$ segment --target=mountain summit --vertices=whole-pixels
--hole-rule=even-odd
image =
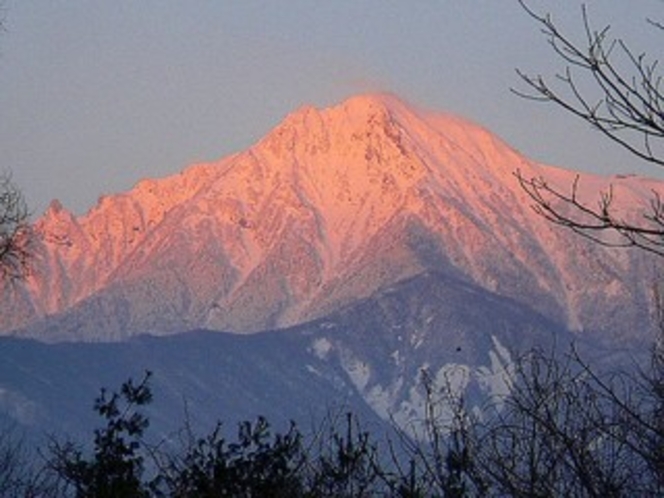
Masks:
[[[104,197],[85,216],[75,217],[55,201],[35,225],[41,237],[33,274],[24,285],[3,289],[0,329],[49,340],[118,340],[140,333],[165,334],[199,328],[247,333],[290,326],[337,312],[418,275],[442,275],[508,299],[580,333],[617,334],[647,326],[648,287],[646,257],[593,245],[551,225],[534,214],[513,173],[518,169],[528,176],[541,174],[561,184],[572,184],[574,173],[532,163],[484,129],[458,117],[416,109],[391,95],[357,96],[327,110],[305,107],[293,113],[250,149],[213,163],[190,166],[178,175],[158,180],[143,180],[126,193]],[[639,197],[652,188],[663,192],[662,183],[634,178],[617,180],[617,192]],[[595,189],[608,184],[609,180],[585,175],[580,182]]]

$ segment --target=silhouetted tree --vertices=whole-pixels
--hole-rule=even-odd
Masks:
[[[29,221],[29,212],[22,194],[12,181],[9,175],[0,175],[0,279],[5,281],[23,278],[28,270],[33,236]]]
[[[16,428],[5,426],[0,431],[0,496],[4,498],[14,498],[37,497],[45,496],[49,497],[57,495],[57,490],[37,458],[36,454]]]
[[[29,213],[21,191],[14,185],[9,174],[0,174],[0,283],[22,278],[26,275],[31,251],[32,234],[28,221]],[[34,469],[29,452],[25,447],[23,439],[15,433],[12,427],[5,425],[0,428],[0,497],[50,496],[52,490],[45,485],[42,473]],[[0,1],[0,33],[5,29],[5,3]]]
[[[398,468],[397,479],[402,487],[410,490],[403,496],[441,496],[453,498],[459,498],[467,496],[481,496],[486,493],[487,486],[477,468],[476,447],[478,440],[478,418],[466,405],[466,399],[463,391],[458,389],[452,379],[454,373],[450,373],[451,377],[445,376],[442,386],[436,384],[427,370],[421,370],[421,386],[424,392],[424,420],[411,420],[412,426],[401,429],[397,427],[398,441],[401,447],[399,451],[406,454],[410,463],[408,470],[402,469],[398,458],[394,458],[394,464]]]
[[[659,404],[648,385],[632,374],[616,372],[601,374],[586,364],[573,350],[565,358],[534,350],[518,362],[516,382],[502,409],[480,425],[474,458],[483,482],[490,482],[492,494],[514,496],[662,496],[664,486],[659,471],[659,449],[664,442],[661,425],[655,415]]]
[[[563,31],[550,14],[539,14],[523,0],[518,0],[525,11],[537,22],[563,67],[552,79],[517,71],[528,89],[516,93],[529,99],[555,104],[585,122],[639,159],[658,167],[664,166],[664,94],[661,88],[661,75],[657,59],[632,50],[626,42],[613,36],[609,25],[597,30],[592,25],[586,7],[582,8],[581,14],[585,31],[583,39],[579,42]],[[664,203],[658,192],[653,192],[648,204],[644,205],[641,219],[626,221],[623,213],[616,211],[613,188],[600,193],[599,201],[596,205],[579,196],[579,178],[567,189],[552,185],[545,177],[527,177],[517,170],[516,175],[523,188],[531,198],[536,211],[552,222],[569,228],[604,245],[627,247],[633,246],[664,256]],[[663,26],[657,22],[643,19],[651,29],[663,30]]]
[[[61,443],[55,442],[51,448],[53,456],[50,466],[64,482],[64,493],[72,489],[77,498],[149,497],[147,487],[142,478],[146,450],[142,437],[149,424],[149,419],[138,409],[152,401],[152,394],[148,384],[151,375],[148,371],[142,380],[137,386],[130,380],[123,384],[119,393],[115,392],[109,394],[104,388],[95,402],[95,410],[106,422],[106,426],[95,431],[93,455],[86,458],[84,450],[71,442]]]
[[[511,374],[511,392],[480,408],[469,409],[461,393],[450,391],[448,386],[428,385],[425,424],[427,438],[413,440],[402,438],[401,442],[412,463],[410,473],[398,472],[396,482],[409,491],[401,496],[475,497],[480,496],[544,497],[571,496],[590,497],[663,496],[664,483],[662,479],[664,436],[661,412],[663,398],[661,392],[653,388],[653,379],[661,385],[661,374],[648,369],[638,376],[631,372],[600,372],[588,364],[572,349],[566,354],[533,350],[517,359]]]
[[[393,483],[380,458],[377,444],[372,438],[370,433],[362,428],[358,420],[350,413],[346,413],[342,420],[335,418],[330,418],[328,430],[323,430],[318,434],[319,438],[316,445],[309,449],[305,475],[307,495],[323,498],[342,497],[367,497],[385,494],[393,487]],[[400,496],[395,492],[393,496]]]
[[[12,181],[8,173],[0,174],[0,280],[12,280],[24,277],[28,268],[28,262],[30,254],[32,235],[28,221],[29,213],[23,196],[21,192]],[[5,2],[0,0],[0,34],[5,28]]]
[[[267,419],[259,417],[255,423],[241,422],[238,427],[237,441],[229,441],[224,437],[221,424],[209,435],[198,439],[187,447],[182,456],[163,455],[159,457],[161,473],[151,486],[157,495],[183,498],[246,497],[272,496],[276,498],[304,496],[301,475],[303,457],[300,434],[293,424],[285,434],[272,434]]]
[[[664,330],[664,303],[656,283],[655,297],[660,329],[652,351],[650,369],[637,375],[615,374],[610,377],[599,375],[576,355],[573,365],[554,359],[545,362],[538,356],[526,372],[521,372],[521,387],[510,398],[506,415],[525,423],[523,430],[538,429],[529,437],[517,437],[516,423],[498,423],[501,430],[492,432],[493,447],[505,449],[515,444],[509,453],[496,451],[496,459],[483,467],[503,472],[500,478],[509,486],[523,495],[526,483],[550,481],[574,486],[569,492],[559,487],[560,493],[569,494],[623,496],[631,489],[634,495],[661,495],[664,491]],[[595,30],[584,5],[581,12],[584,29],[583,38],[579,42],[563,31],[550,14],[539,14],[524,0],[518,0],[522,7],[538,25],[564,68],[552,79],[517,71],[528,90],[515,92],[526,98],[554,104],[587,123],[638,159],[657,167],[664,167],[664,95],[658,59],[635,51],[624,40],[614,37],[609,25]],[[599,194],[599,202],[594,205],[579,196],[579,176],[567,190],[552,185],[543,177],[528,178],[517,170],[516,177],[533,202],[534,209],[548,220],[607,246],[633,247],[664,256],[664,201],[658,192],[653,192],[649,202],[641,208],[642,218],[628,220],[616,209],[613,187]],[[534,465],[520,459],[528,455],[546,456],[547,465]],[[644,27],[664,32],[664,26],[656,20],[644,19]],[[522,472],[537,470],[530,480]],[[542,370],[550,376],[542,380]],[[542,385],[552,392],[542,391]]]

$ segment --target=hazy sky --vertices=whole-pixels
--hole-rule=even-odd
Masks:
[[[177,172],[190,163],[216,159],[249,146],[268,131],[288,113],[302,105],[329,106],[353,94],[371,91],[390,91],[418,105],[461,114],[485,126],[531,158],[576,169],[605,173],[650,171],[559,110],[521,100],[510,93],[510,87],[520,86],[515,67],[549,75],[559,66],[534,23],[513,0],[4,0],[5,31],[0,37],[0,149],[3,169],[12,169],[15,181],[23,188],[34,211],[39,214],[53,197],[78,214],[90,209],[100,195],[126,190],[143,177],[160,177]],[[599,0],[586,2],[597,26],[608,23],[637,49],[659,56],[664,34],[648,27],[644,18],[663,19],[661,0]],[[580,1],[531,1],[532,5],[550,12],[572,33],[580,37]]]

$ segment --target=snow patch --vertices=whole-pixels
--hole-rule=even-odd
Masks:
[[[361,392],[365,389],[369,382],[371,371],[370,366],[366,363],[357,359],[349,357],[346,357],[343,361],[343,366],[354,386]]]
[[[323,360],[327,359],[328,356],[333,347],[332,343],[326,338],[318,338],[313,342],[312,347],[313,352],[319,359]]]
[[[488,399],[492,408],[501,410],[513,387],[515,376],[515,364],[508,349],[496,337],[492,336],[492,348],[489,352],[488,365],[473,366],[455,362],[444,364],[435,369],[427,361],[418,369],[418,373],[406,383],[402,375],[388,385],[376,383],[369,384],[371,369],[367,363],[358,359],[345,356],[343,366],[353,383],[365,400],[380,417],[395,423],[413,437],[420,439],[426,438],[427,428],[427,420],[432,418],[442,430],[449,429],[460,422],[458,410],[462,399],[469,400],[468,392],[472,389],[480,394],[481,398],[471,400],[476,404],[465,406],[466,410],[479,416]],[[396,361],[399,357],[396,351],[390,355]]]
[[[491,401],[494,408],[501,409],[504,405],[505,400],[509,395],[513,387],[515,379],[515,364],[508,350],[499,341],[494,335],[492,338],[495,350],[489,351],[490,362],[490,366],[480,366],[475,374],[479,385],[483,392],[487,394]]]

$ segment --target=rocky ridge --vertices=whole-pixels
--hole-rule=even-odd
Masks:
[[[191,166],[178,175],[158,180],[143,180],[126,193],[103,197],[87,215],[75,217],[55,201],[35,226],[41,237],[33,274],[25,284],[3,289],[0,327],[4,332],[50,340],[116,341],[141,333],[166,334],[200,328],[247,333],[290,326],[327,316],[410,278],[432,272],[453,277],[514,301],[576,332],[623,337],[648,327],[652,263],[642,254],[603,248],[547,223],[533,212],[513,173],[518,169],[528,176],[541,174],[559,185],[569,185],[577,174],[531,162],[489,132],[458,117],[415,109],[391,95],[356,96],[330,109],[300,108],[250,149],[213,163]],[[663,183],[639,178],[604,178],[582,175],[580,184],[590,193],[613,183],[616,196],[628,209],[633,199],[642,199],[652,190],[664,192]]]

